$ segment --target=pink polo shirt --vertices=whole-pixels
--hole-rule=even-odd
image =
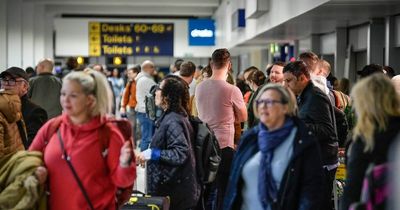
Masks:
[[[209,79],[200,83],[196,88],[195,96],[196,98],[196,105],[198,110],[199,118],[208,124],[215,133],[221,148],[229,147],[234,148],[234,121],[242,122],[246,120],[247,116],[246,108],[241,91],[237,87],[222,80],[215,80]]]

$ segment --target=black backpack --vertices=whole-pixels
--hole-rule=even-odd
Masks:
[[[153,121],[156,119],[157,108],[155,102],[155,93],[157,89],[157,85],[153,85],[150,90],[150,91],[145,97],[145,106],[146,114],[149,119]]]
[[[203,122],[197,117],[190,116],[189,120],[193,128],[194,133],[194,137],[193,148],[195,156],[196,162],[196,167],[198,179],[200,180],[201,184],[206,184],[210,183],[214,181],[221,161],[221,154],[219,144],[217,139],[213,132],[206,123]]]
[[[339,147],[344,147],[345,143],[347,140],[347,139],[349,128],[346,116],[344,112],[339,109],[335,107],[334,106],[334,111],[336,126],[337,135],[339,143]]]

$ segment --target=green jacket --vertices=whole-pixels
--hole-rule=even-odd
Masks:
[[[18,151],[18,152],[4,156],[0,158],[0,209],[25,210],[46,210],[46,199],[44,185],[40,185],[34,175],[33,175],[38,166],[43,166],[42,153],[34,151],[30,152],[26,151]]]
[[[34,103],[46,110],[49,119],[61,115],[62,109],[60,102],[60,92],[62,85],[61,80],[54,75],[50,73],[43,73],[34,77],[29,80],[29,86],[30,86],[29,90],[28,95]]]

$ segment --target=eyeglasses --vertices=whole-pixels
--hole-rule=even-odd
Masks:
[[[273,106],[273,105],[277,103],[281,103],[281,104],[284,102],[276,100],[264,99],[258,99],[260,100],[256,100],[256,103],[257,107],[261,105],[261,104],[269,108]]]
[[[161,85],[156,85],[155,89],[157,92],[157,90],[161,91],[163,89],[159,86]]]
[[[10,78],[12,79],[1,78],[0,81],[1,84],[5,84],[13,86],[14,85],[19,82],[24,82],[24,80],[18,80],[14,79]]]

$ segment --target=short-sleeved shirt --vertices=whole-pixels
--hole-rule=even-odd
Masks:
[[[219,142],[221,148],[229,147],[234,148],[234,125],[235,119],[239,119],[241,115],[240,111],[245,110],[245,105],[242,94],[239,88],[222,80],[217,80],[209,79],[200,83],[196,88],[196,105],[198,110],[199,118],[208,124],[214,132]]]

